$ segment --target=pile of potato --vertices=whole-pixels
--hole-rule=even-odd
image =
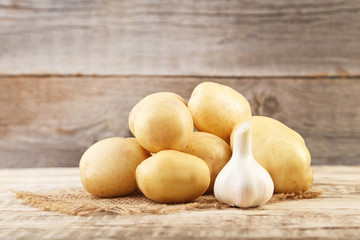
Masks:
[[[101,197],[116,197],[130,194],[139,188],[145,196],[155,201],[163,203],[177,203],[188,202],[200,196],[206,192],[212,193],[216,177],[231,157],[232,151],[230,146],[232,133],[245,122],[251,122],[253,127],[253,153],[255,158],[270,174],[274,182],[276,192],[298,192],[308,190],[312,185],[311,157],[303,139],[300,135],[275,119],[259,116],[251,116],[251,108],[245,97],[230,87],[211,82],[204,82],[195,87],[188,103],[180,96],[174,93],[166,92],[155,93],[147,96],[135,105],[129,115],[129,127],[135,138],[122,138],[118,137],[101,140],[90,147],[83,155],[80,161],[80,175],[83,186],[91,194]]]

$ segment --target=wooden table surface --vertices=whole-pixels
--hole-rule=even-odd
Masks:
[[[316,199],[294,200],[284,201],[266,205],[260,208],[247,210],[237,209],[187,211],[175,214],[161,215],[142,214],[130,216],[108,215],[82,217],[78,216],[69,216],[52,212],[45,212],[25,205],[19,200],[14,199],[13,190],[39,191],[43,190],[74,187],[81,187],[77,168],[8,169],[0,169],[0,239],[162,239],[231,239],[241,237],[247,239],[257,239],[261,238],[274,239],[360,239],[360,166],[313,166],[314,172],[314,187],[324,189],[325,193]]]

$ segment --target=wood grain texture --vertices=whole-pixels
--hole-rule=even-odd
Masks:
[[[43,0],[17,1],[0,0],[0,74],[46,74],[147,75],[249,76],[360,76],[360,2],[356,0],[316,0],[276,0],[272,1],[246,0],[211,1],[207,0],[171,1],[154,0],[150,1],[122,1],[80,0],[52,1]]]
[[[359,146],[360,136],[360,79],[308,79],[291,79],[231,78],[193,78],[171,77],[0,77],[0,167],[36,167],[77,166],[82,153],[93,143],[106,137],[121,136],[125,137],[130,135],[127,122],[129,111],[143,97],[151,93],[162,91],[173,91],[188,99],[194,87],[202,81],[215,81],[232,87],[246,96],[250,102],[254,115],[270,116],[281,121],[298,132],[304,137],[312,155],[312,164],[342,164],[353,165],[360,164],[360,150]]]
[[[360,170],[360,166],[345,167],[341,166],[314,166],[314,187],[326,190],[319,198],[278,202],[257,208],[244,210],[236,208],[225,210],[215,210],[185,211],[177,214],[159,215],[146,214],[129,216],[109,215],[103,215],[87,217],[69,216],[51,212],[44,212],[23,204],[18,200],[14,199],[14,193],[10,190],[43,191],[62,188],[81,188],[78,168],[12,169],[0,169],[0,239],[67,239],[72,238],[88,240],[95,239],[196,239],[335,239],[357,239],[360,235]]]

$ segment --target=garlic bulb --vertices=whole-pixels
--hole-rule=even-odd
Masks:
[[[247,208],[248,207],[256,207],[268,201],[272,196],[274,189],[274,185],[271,177],[267,171],[253,158],[252,151],[251,122],[246,122],[235,132],[234,137],[233,154],[231,158],[217,176],[214,187],[214,194],[218,201],[234,206]]]

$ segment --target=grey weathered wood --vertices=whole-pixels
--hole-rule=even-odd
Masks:
[[[318,198],[278,202],[251,209],[239,209],[188,211],[175,214],[159,215],[148,214],[128,216],[106,215],[82,217],[65,215],[52,212],[46,212],[30,207],[15,199],[12,190],[37,192],[58,189],[81,188],[79,170],[74,168],[38,169],[0,169],[0,239],[81,239],[85,240],[98,239],[131,239],[135,240],[152,239],[274,239],[358,239],[360,232],[360,187],[360,166],[314,166],[314,187],[326,190]]]
[[[275,0],[271,1],[247,0],[211,1],[207,0],[171,1],[154,0],[150,1],[123,1],[79,0],[49,1],[45,0],[17,1],[0,0],[0,74],[68,74],[125,75],[172,75],[225,76],[360,76],[360,1],[356,0]]]
[[[30,167],[61,166],[77,166],[82,153],[93,143],[103,138],[115,136],[130,136],[127,121],[129,111],[141,98],[151,93],[162,91],[175,91],[188,100],[194,87],[202,81],[213,81],[229,85],[243,94],[249,99],[254,114],[275,117],[303,135],[312,155],[313,164],[360,164],[360,79],[315,79],[288,78],[284,79],[238,78],[203,78],[161,77],[0,77],[0,167]]]

